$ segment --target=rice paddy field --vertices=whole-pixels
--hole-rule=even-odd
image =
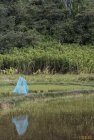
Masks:
[[[40,74],[38,75],[35,74],[27,76],[25,75],[21,75],[27,80],[29,89],[29,93],[27,96],[21,95],[14,95],[13,92],[12,92],[15,86],[20,75],[0,75],[0,139],[3,140],[32,140],[30,139],[37,140],[93,140],[94,138],[94,74],[81,74],[77,75],[73,74],[57,74],[53,75],[47,74]]]

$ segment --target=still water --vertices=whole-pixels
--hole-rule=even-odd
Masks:
[[[12,115],[5,116],[2,118],[0,118],[0,140],[94,140],[94,116],[93,112],[76,114],[69,113],[49,114],[48,115],[43,113],[44,114],[38,114],[40,115],[36,116],[32,114],[19,114],[11,116]]]

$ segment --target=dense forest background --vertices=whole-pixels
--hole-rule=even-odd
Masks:
[[[64,43],[77,43],[86,45],[87,44],[94,44],[94,1],[92,0],[0,0],[0,52],[3,53],[6,49],[8,50],[15,47],[19,48],[28,47],[32,47],[34,48],[37,44],[37,43],[41,42],[45,39],[49,38],[54,39],[63,44]]]

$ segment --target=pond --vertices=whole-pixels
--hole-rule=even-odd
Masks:
[[[62,112],[58,114],[54,113],[45,114],[45,112],[35,115],[31,113],[24,114],[10,115],[5,116],[2,118],[0,118],[0,140],[93,140],[94,138],[94,114],[93,112],[75,113],[64,113]]]

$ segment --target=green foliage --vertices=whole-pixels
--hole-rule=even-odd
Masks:
[[[0,41],[0,49],[1,53],[5,51],[3,50],[8,50],[6,51],[10,50],[10,49],[15,47],[20,48],[27,47],[28,44],[28,46],[31,45],[34,49],[34,47],[37,43],[37,42],[41,40],[41,36],[38,34],[40,33],[38,33],[34,30],[29,30],[24,32],[20,31],[10,31],[5,34],[1,36]]]
[[[13,49],[15,50],[9,53],[11,54],[0,55],[1,60],[3,60],[0,63],[0,68],[3,69],[10,69],[10,67],[17,69],[17,72],[20,73],[30,74],[31,73],[35,73],[39,71],[49,73],[69,73],[67,72],[74,73],[78,73],[82,72],[87,73],[93,73],[94,71],[94,50],[92,46],[84,46],[68,45],[62,45],[60,44],[57,46],[54,41],[52,48],[51,46],[50,48],[50,41],[46,49],[43,49],[44,45],[38,48],[34,49],[29,49],[31,48],[25,49]]]
[[[3,70],[12,68],[17,69],[18,73],[20,72],[28,74],[33,73],[38,73],[42,72],[47,73],[55,73],[57,72],[62,73],[73,72],[78,73],[83,72],[87,72],[89,73],[94,72],[94,58],[93,47],[88,46],[84,47],[84,46],[78,47],[74,45],[62,45],[65,43],[71,44],[76,43],[81,45],[85,45],[90,44],[94,45],[94,2],[87,0],[77,0],[73,1],[69,0],[65,2],[60,0],[31,0],[33,1],[27,0],[11,0],[5,1],[7,0],[1,0],[0,3],[0,53],[4,54],[0,56],[0,69]]]
[[[11,67],[9,69],[1,70],[0,72],[1,74],[12,75],[16,73],[17,71],[17,70]]]
[[[7,0],[1,0],[0,3],[0,52],[2,53],[6,50],[8,50],[15,47],[20,48],[31,46],[33,49],[37,43],[40,43],[40,37],[39,33],[48,36],[50,36],[58,40],[62,43],[70,43],[89,44],[94,44],[94,5],[93,1],[83,0],[77,0],[73,1],[69,0],[65,2],[60,0],[31,0],[33,1],[25,0],[20,0],[14,1],[16,0],[11,0],[5,1]]]
[[[76,42],[80,43],[81,44],[91,44],[89,43],[94,44],[94,11],[90,10],[92,11],[85,11],[77,15],[76,14],[75,20],[73,25],[74,27],[75,34],[75,38]]]

